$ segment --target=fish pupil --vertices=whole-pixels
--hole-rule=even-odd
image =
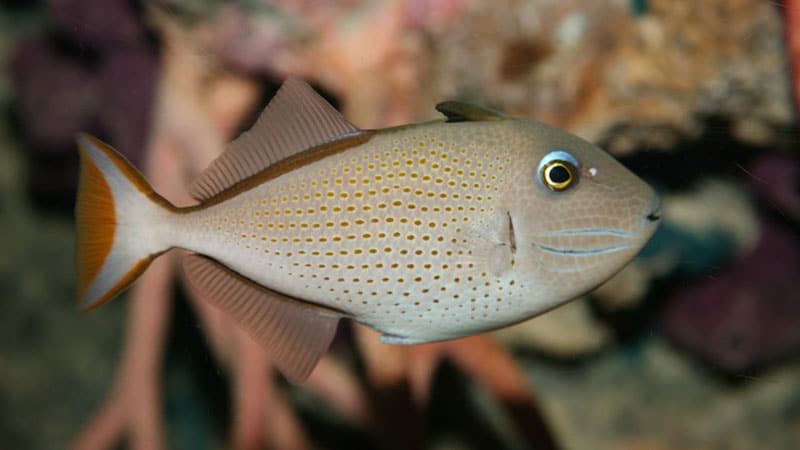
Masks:
[[[556,165],[550,169],[548,174],[551,182],[558,184],[566,182],[570,179],[571,175],[569,171],[564,166],[560,165]]]

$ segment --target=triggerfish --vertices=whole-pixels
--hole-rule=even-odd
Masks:
[[[341,318],[351,318],[380,332],[384,343],[413,344],[445,340],[492,330],[533,317],[595,288],[626,265],[652,236],[660,220],[660,202],[654,190],[601,149],[565,131],[538,122],[512,118],[492,110],[454,101],[436,105],[445,119],[378,130],[362,130],[353,125],[303,81],[287,80],[250,130],[243,133],[190,187],[197,206],[177,208],[154,191],[140,172],[110,146],[87,134],[78,135],[81,169],[76,209],[78,288],[81,307],[92,308],[116,296],[144,272],[152,260],[173,247],[193,252],[184,258],[183,267],[189,290],[227,313],[265,347],[274,363],[290,380],[302,382],[328,348]]]

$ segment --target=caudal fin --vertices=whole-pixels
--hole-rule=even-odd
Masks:
[[[77,225],[77,242],[76,249],[79,299],[81,308],[88,309],[98,306],[112,298],[129,286],[148,266],[153,259],[170,247],[161,231],[176,208],[155,192],[140,172],[110,146],[87,134],[82,133],[77,138],[81,160],[81,171],[75,212]]]

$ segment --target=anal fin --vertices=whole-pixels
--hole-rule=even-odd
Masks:
[[[210,258],[192,253],[184,258],[183,266],[188,286],[192,293],[224,311],[264,347],[279,370],[293,383],[299,383],[306,379],[330,345],[335,333],[340,315],[335,311],[307,303],[268,289],[242,276]]]

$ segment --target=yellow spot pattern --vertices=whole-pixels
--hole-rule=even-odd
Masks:
[[[475,229],[493,222],[506,195],[506,178],[514,175],[513,155],[523,144],[499,132],[465,133],[466,129],[455,124],[435,129],[400,128],[378,134],[367,143],[286,174],[211,209],[203,216],[203,224],[212,236],[222,236],[227,246],[244,253],[258,266],[250,268],[275,279],[268,284],[281,291],[358,316],[369,314],[386,326],[423,327],[446,318],[456,323],[491,318],[507,306],[514,290],[522,288],[519,281],[490,273],[477,247]]]

